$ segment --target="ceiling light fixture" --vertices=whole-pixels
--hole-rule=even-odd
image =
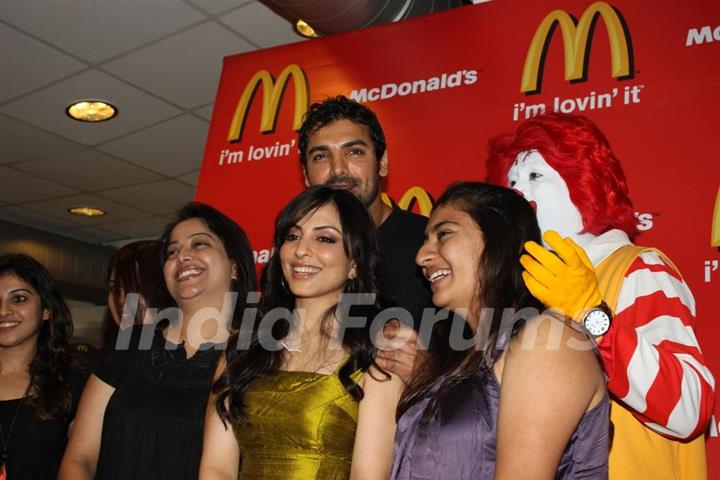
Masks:
[[[108,120],[116,116],[117,114],[117,108],[106,102],[98,100],[83,100],[74,103],[66,108],[66,113],[73,119],[84,122],[100,122]]]
[[[73,207],[68,209],[68,212],[74,215],[88,217],[95,217],[102,216],[106,215],[106,212],[99,208],[82,206],[84,207]]]
[[[296,31],[301,35],[308,38],[315,38],[319,36],[311,26],[301,19],[298,19],[295,25]]]

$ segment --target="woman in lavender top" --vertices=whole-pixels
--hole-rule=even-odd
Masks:
[[[393,480],[447,479],[606,479],[609,436],[609,407],[605,381],[591,341],[569,321],[553,314],[538,314],[543,308],[527,291],[521,277],[522,268],[518,261],[526,241],[539,241],[540,235],[532,207],[511,189],[470,182],[452,185],[440,198],[426,228],[426,241],[415,258],[433,289],[433,303],[464,317],[448,333],[415,374],[400,404],[392,472]],[[473,332],[475,346],[458,345],[464,326]],[[522,313],[509,314],[507,309]]]

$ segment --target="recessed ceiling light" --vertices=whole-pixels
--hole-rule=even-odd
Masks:
[[[73,207],[68,209],[68,212],[74,215],[80,216],[91,217],[103,216],[107,213],[99,208],[82,206],[84,207]]]
[[[312,27],[303,20],[299,19],[295,25],[296,31],[301,35],[305,37],[312,38],[318,37],[318,35]]]
[[[116,116],[118,110],[114,106],[106,102],[95,100],[81,100],[67,107],[66,112],[70,117],[76,120],[86,122],[100,122],[108,120]]]

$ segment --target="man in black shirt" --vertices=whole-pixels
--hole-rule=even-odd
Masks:
[[[384,133],[376,116],[370,109],[343,96],[338,96],[310,106],[299,134],[300,161],[307,186],[322,184],[335,188],[346,188],[356,195],[367,208],[377,228],[386,262],[386,289],[389,297],[413,316],[415,329],[419,326],[424,308],[432,306],[432,295],[415,262],[415,256],[423,241],[424,229],[427,222],[426,217],[402,210],[396,206],[390,207],[381,200],[380,179],[388,175],[388,158]]]

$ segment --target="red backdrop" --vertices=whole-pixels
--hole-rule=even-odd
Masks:
[[[625,168],[642,232],[638,243],[660,247],[676,262],[697,297],[697,334],[712,371],[718,379],[720,356],[718,287],[720,283],[720,182],[717,163],[720,158],[720,2],[701,0],[642,2],[627,0],[602,2],[539,0],[532,2],[496,1],[384,26],[225,58],[196,197],[221,209],[238,221],[248,232],[260,264],[266,262],[271,244],[273,219],[281,207],[304,187],[298,160],[294,117],[303,113],[307,103],[340,93],[362,100],[379,115],[388,139],[390,174],[382,189],[398,202],[414,186],[416,210],[428,211],[424,191],[436,198],[450,181],[483,179],[487,140],[493,135],[514,129],[519,121],[544,109],[581,112],[597,123],[606,134]],[[575,17],[579,27],[566,29],[575,42],[563,43],[562,27],[574,25],[565,13],[556,12],[544,57],[540,47],[534,57],[529,48],[544,18],[557,9]],[[720,403],[707,438],[710,478],[720,478],[720,441],[717,437]],[[537,76],[530,67],[527,80],[538,79],[539,92],[523,93],[520,86],[527,57],[537,59]],[[274,85],[279,114],[274,120],[271,88],[251,90],[247,83],[264,69],[266,88]],[[565,57],[569,55],[571,72],[577,80],[567,81]],[[242,110],[244,92],[249,106],[245,117]],[[281,82],[284,72],[291,72],[286,86]],[[539,47],[547,37],[538,36]]]

